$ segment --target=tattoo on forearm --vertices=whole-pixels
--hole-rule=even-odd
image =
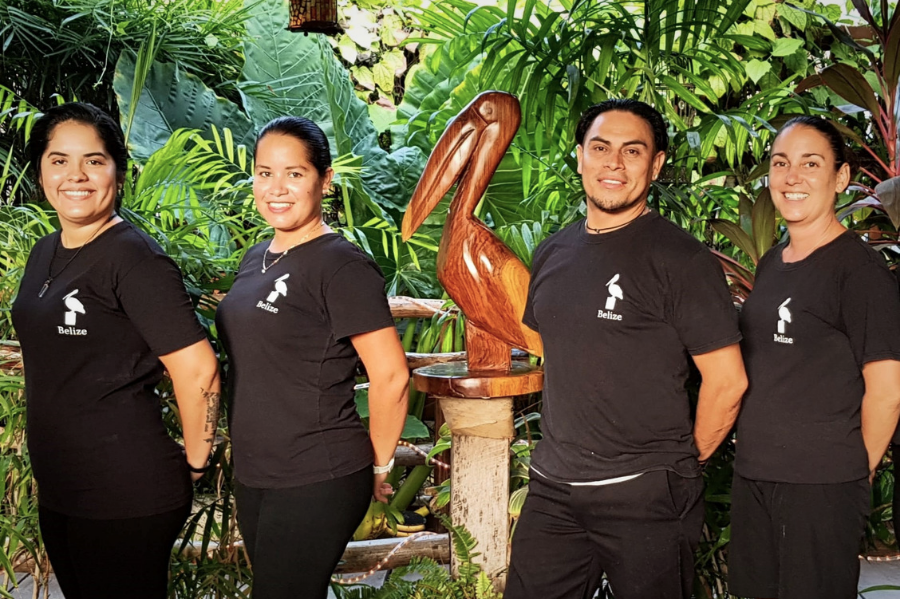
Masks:
[[[220,393],[201,388],[201,395],[206,401],[207,406],[206,417],[204,428],[204,433],[208,437],[204,440],[211,445],[213,442],[216,434],[218,421],[218,411],[220,399]]]

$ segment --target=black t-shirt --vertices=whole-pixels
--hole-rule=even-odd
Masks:
[[[231,289],[218,307],[216,323],[229,358],[228,386],[232,402],[230,429],[232,437],[236,478],[244,485],[256,488],[283,488],[303,485],[348,475],[372,464],[373,456],[370,440],[355,410],[353,383],[358,356],[349,338],[355,335],[395,326],[384,291],[385,282],[380,269],[366,254],[337,234],[328,233],[295,248],[263,274],[261,268],[268,240],[249,249]],[[268,265],[279,255],[269,254]]]
[[[897,283],[881,256],[850,230],[801,261],[786,264],[781,260],[784,243],[774,248],[759,262],[754,288],[741,312],[742,347],[750,384],[738,422],[736,470],[744,478],[777,482],[826,484],[854,481],[868,476],[867,455],[861,432],[861,403],[865,388],[861,367],[868,362],[889,359],[900,360],[900,295]]]
[[[168,435],[161,417],[161,404],[154,390],[165,372],[158,358],[205,339],[178,268],[152,239],[125,221],[108,229],[80,250],[61,247],[58,231],[39,240],[32,251],[11,313],[24,357],[27,406],[28,446],[42,506],[75,517],[110,519],[141,517],[176,509],[190,501],[193,492],[181,447]],[[56,276],[43,297],[38,297],[50,267]]]
[[[586,232],[583,219],[550,237],[535,252],[529,295],[523,322],[541,334],[546,358],[542,429],[544,436],[533,454],[533,464],[541,474],[560,482],[586,482],[663,469],[672,470],[684,476],[699,476],[686,384],[691,356],[706,353],[740,341],[736,314],[721,267],[705,246],[653,211],[622,229],[595,236]]]

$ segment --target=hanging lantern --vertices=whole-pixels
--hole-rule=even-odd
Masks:
[[[337,21],[337,0],[290,0],[290,22],[288,28],[291,32],[318,33],[333,35],[343,32],[343,30]]]

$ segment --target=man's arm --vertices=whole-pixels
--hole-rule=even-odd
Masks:
[[[748,384],[739,344],[734,344],[704,354],[693,356],[693,360],[702,376],[693,434],[696,447],[699,451],[699,461],[704,462],[710,457],[732,428],[739,412],[742,397],[747,388]]]
[[[900,413],[900,361],[892,360],[881,360],[867,363],[862,368],[865,385],[865,393],[862,400],[861,419],[862,433],[868,456],[868,465],[871,478],[880,462],[895,431]]]

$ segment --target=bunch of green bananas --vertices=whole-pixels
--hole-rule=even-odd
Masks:
[[[359,541],[377,538],[383,534],[398,537],[406,537],[413,533],[425,530],[426,517],[429,513],[427,505],[414,511],[402,511],[402,520],[396,524],[396,532],[388,524],[383,504],[373,501],[370,505],[364,518],[353,535],[353,541]]]

